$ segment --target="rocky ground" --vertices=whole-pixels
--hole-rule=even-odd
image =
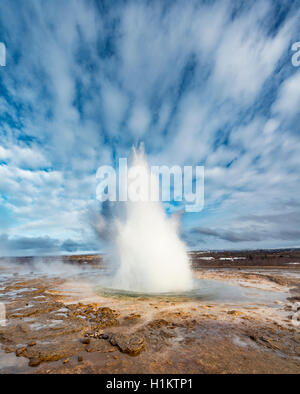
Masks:
[[[270,301],[257,299],[250,302],[162,299],[104,297],[96,294],[94,287],[86,278],[56,276],[39,273],[19,273],[3,276],[0,282],[0,301],[6,305],[7,325],[0,327],[0,373],[300,373],[300,271],[296,269],[267,269],[254,271],[250,269],[220,268],[207,269],[198,267],[194,273],[198,278],[214,280],[260,291],[272,295]]]

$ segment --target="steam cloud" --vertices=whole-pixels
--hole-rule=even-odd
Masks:
[[[133,291],[159,293],[191,290],[193,283],[191,269],[186,247],[179,235],[179,224],[176,217],[168,218],[160,202],[146,201],[128,201],[124,203],[113,203],[113,209],[105,209],[106,215],[110,222],[110,247],[109,260],[114,268],[114,273],[109,286],[118,289]],[[160,188],[157,180],[151,179],[151,174],[142,146],[137,152],[134,148],[129,169],[138,166],[144,168],[143,174],[147,180],[151,180],[149,190],[151,192],[150,188]],[[102,216],[97,230],[102,236],[104,225]],[[128,189],[133,181],[128,179]]]

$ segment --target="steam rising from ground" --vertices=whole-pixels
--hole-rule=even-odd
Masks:
[[[185,245],[179,238],[179,225],[175,218],[168,218],[161,203],[149,201],[127,202],[119,205],[117,210],[118,214],[114,221],[114,229],[111,241],[111,248],[110,261],[116,268],[109,287],[131,291],[148,292],[168,292],[187,291],[192,288],[193,282],[189,259]],[[153,188],[159,188],[159,182],[152,177],[142,146],[138,151],[134,150],[128,173],[135,167],[143,168],[143,182],[150,182],[149,193],[154,192]],[[128,191],[133,185],[133,181],[128,178]]]
[[[9,277],[17,274],[21,276],[26,275],[44,275],[50,277],[68,278],[69,277],[88,275],[89,278],[92,271],[96,271],[96,269],[88,264],[84,265],[74,264],[63,261],[63,258],[55,257],[52,261],[46,258],[40,257],[33,257],[26,262],[21,263],[16,259],[10,259],[9,262],[4,259],[0,263],[0,281],[2,276]]]

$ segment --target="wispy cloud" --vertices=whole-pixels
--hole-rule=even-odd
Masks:
[[[26,243],[12,241],[26,239],[30,244],[26,251],[41,253],[50,250],[88,249],[85,245],[97,245],[95,234],[86,217],[86,212],[95,202],[95,173],[99,164],[111,164],[116,156],[128,154],[132,145],[143,139],[150,161],[159,164],[200,164],[206,167],[205,209],[200,213],[183,215],[183,231],[193,238],[194,246],[230,248],[233,242],[243,247],[272,247],[294,245],[299,239],[296,202],[300,198],[299,177],[300,172],[299,107],[300,91],[299,70],[291,65],[291,43],[299,40],[300,13],[296,2],[262,0],[254,3],[240,1],[188,2],[178,1],[168,2],[126,1],[113,4],[109,1],[77,0],[71,2],[32,0],[2,0],[0,6],[0,38],[7,46],[7,66],[0,69],[0,203],[2,245],[25,252]],[[275,212],[281,215],[277,222],[265,222]]]

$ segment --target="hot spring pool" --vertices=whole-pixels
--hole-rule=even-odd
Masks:
[[[271,302],[283,300],[286,298],[285,294],[273,291],[267,291],[255,288],[249,288],[237,285],[232,285],[216,280],[194,279],[194,287],[191,291],[179,292],[149,293],[118,289],[102,286],[97,286],[95,290],[98,295],[108,298],[125,298],[139,300],[152,299],[178,301],[189,301],[193,300],[214,302],[219,303],[228,303],[233,302],[237,303],[252,302]]]

